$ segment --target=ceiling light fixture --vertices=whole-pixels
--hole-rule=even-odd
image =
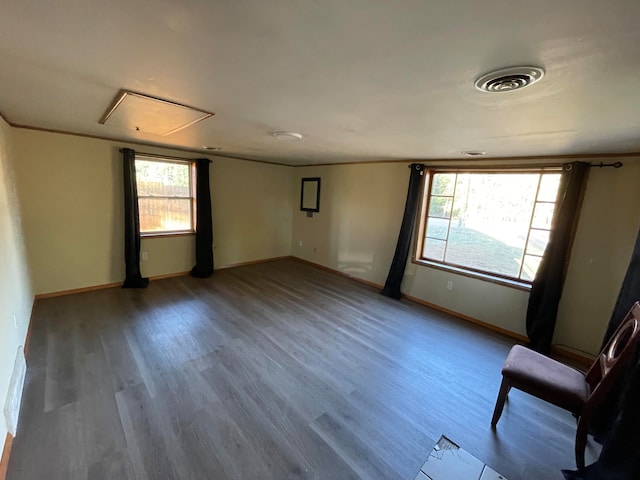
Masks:
[[[461,153],[465,156],[469,157],[473,157],[482,156],[486,155],[488,153],[485,151],[462,151]]]
[[[288,141],[297,141],[302,139],[302,135],[294,132],[277,131],[272,133],[273,137],[274,137],[279,140]]]
[[[534,84],[543,78],[545,73],[544,69],[540,67],[528,66],[519,66],[515,67],[511,67],[490,72],[477,79],[474,86],[480,91],[494,93],[503,93],[521,89]]]
[[[220,147],[206,146],[206,145],[201,147],[204,149],[210,151],[220,151],[221,149]]]

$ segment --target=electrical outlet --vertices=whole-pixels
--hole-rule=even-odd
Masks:
[[[298,245],[299,243],[299,247],[302,247],[303,245],[303,244],[302,240],[299,240]]]
[[[148,252],[142,252],[142,259],[143,261],[147,261],[148,259]]]
[[[448,281],[447,284],[447,288],[448,290],[452,290],[453,288],[453,281]]]

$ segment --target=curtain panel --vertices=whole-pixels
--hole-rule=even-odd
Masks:
[[[628,480],[640,478],[640,436],[637,431],[640,424],[640,380],[640,362],[636,361],[629,369],[618,409],[615,412],[613,425],[610,431],[606,436],[599,456],[596,462],[586,467],[585,472],[573,471],[562,471],[567,480]]]
[[[394,255],[384,287],[380,294],[397,299],[401,298],[401,284],[403,279],[407,261],[411,250],[411,240],[415,226],[417,213],[419,207],[421,186],[425,168],[424,164],[410,164],[410,171],[411,169],[407,197],[399,235]]]
[[[196,228],[195,249],[196,263],[191,272],[192,277],[205,278],[212,276],[214,269],[212,212],[209,174],[210,160],[206,159],[196,159]]]
[[[640,383],[633,384],[640,380],[640,349],[637,348],[632,361],[612,388],[611,393],[598,408],[592,422],[591,433],[602,439],[607,438],[614,427],[616,418],[620,416],[625,404],[624,392],[630,395],[629,391],[634,389],[640,390]],[[606,345],[624,319],[627,312],[636,301],[640,300],[640,232],[639,230],[627,270],[603,340],[601,348]],[[633,374],[633,367],[636,363],[637,372]],[[637,391],[635,395],[640,395]]]
[[[148,278],[143,278],[140,269],[140,234],[139,213],[136,176],[135,163],[135,151],[131,149],[125,148],[121,150],[123,155],[124,203],[124,221],[125,271],[126,275],[122,288],[146,288],[149,282]]]
[[[578,221],[581,203],[591,164],[583,162],[574,162],[564,165],[562,177],[558,193],[550,237],[535,278],[530,291],[526,319],[526,329],[530,342],[530,348],[544,354],[549,354],[557,317],[558,308],[564,284],[574,236]]]
[[[611,317],[604,337],[602,343],[602,348],[606,345],[611,337],[615,332],[629,310],[636,301],[640,300],[640,232],[639,230],[629,264]]]

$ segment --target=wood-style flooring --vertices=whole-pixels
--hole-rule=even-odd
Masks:
[[[36,301],[28,357],[28,370],[19,426],[9,465],[8,480],[137,479],[141,480],[194,479],[373,479],[413,480],[437,440],[444,435],[509,479],[562,479],[560,468],[573,468],[574,420],[569,414],[516,390],[512,391],[496,432],[489,425],[500,382],[500,369],[512,342],[494,333],[411,302],[387,299],[372,288],[294,260],[284,260],[218,271],[208,280],[185,277],[154,281],[144,290],[108,289]]]

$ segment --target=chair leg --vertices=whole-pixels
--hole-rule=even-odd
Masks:
[[[503,377],[495,407],[491,423],[491,427],[495,428],[502,413],[504,406],[504,404],[511,387],[509,380]]]
[[[585,468],[585,451],[587,440],[588,428],[587,423],[581,416],[578,421],[575,443],[575,453],[576,465],[579,471],[583,471]]]

